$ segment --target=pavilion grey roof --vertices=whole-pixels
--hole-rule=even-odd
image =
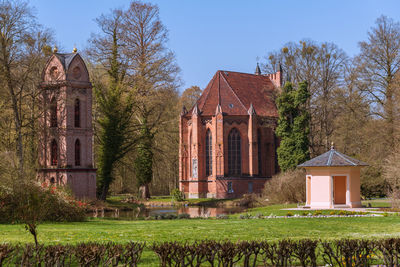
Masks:
[[[333,146],[332,147],[329,151],[314,158],[299,165],[297,166],[300,167],[325,167],[330,166],[334,167],[335,166],[339,167],[344,166],[368,166],[368,164],[359,160],[350,157],[335,150]]]
[[[78,56],[78,53],[54,53],[63,65],[65,71],[68,71],[69,66],[72,61],[77,54]]]

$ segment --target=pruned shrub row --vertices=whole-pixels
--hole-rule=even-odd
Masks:
[[[316,256],[315,252],[318,241],[310,240],[290,241],[292,240],[282,240],[277,242],[257,241],[241,241],[236,243],[228,241],[219,242],[215,241],[201,241],[189,244],[189,243],[168,242],[152,245],[152,250],[159,256],[160,262],[160,266],[202,266],[206,265],[215,266],[261,266],[292,266],[295,258],[299,259],[306,266],[316,265]]]
[[[378,262],[382,263],[386,266],[400,266],[400,238],[388,238],[390,239],[372,240],[362,240],[346,239],[331,241],[313,240],[309,239],[297,240],[285,239],[277,242],[259,241],[241,241],[237,242],[225,241],[221,242],[215,241],[200,241],[192,243],[167,242],[154,244],[150,247],[158,256],[160,260],[160,266],[179,266],[183,267],[206,266],[230,267],[235,266],[316,266],[320,265],[335,266],[370,266]]]
[[[370,266],[378,263],[387,266],[400,266],[400,238],[386,238],[388,239],[372,240],[344,239],[331,241],[315,240],[310,239],[296,240],[285,239],[276,242],[262,241],[241,241],[237,242],[208,240],[191,243],[172,242],[154,243],[147,248],[158,255],[161,267],[174,266],[189,267],[210,266],[214,267],[251,266],[316,266],[320,265],[337,266]],[[73,246],[69,245],[35,246],[28,244],[24,246],[18,245],[0,244],[0,266],[77,266],[137,266],[146,243],[132,242],[124,245],[111,243],[81,243]]]
[[[24,246],[4,244],[0,244],[0,267],[5,266],[40,266],[51,267],[56,266],[60,267],[67,266],[83,266],[87,267],[92,266],[137,266],[145,245],[144,243],[133,242],[123,245],[112,243],[107,243],[103,244],[89,242],[91,243],[81,243],[74,246],[68,245],[35,246],[30,244]]]

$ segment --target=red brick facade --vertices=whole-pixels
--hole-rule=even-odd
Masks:
[[[93,166],[93,152],[92,107],[92,89],[87,69],[84,62],[78,53],[65,54],[55,53],[48,62],[43,72],[41,85],[42,92],[41,96],[43,115],[40,119],[41,132],[39,146],[39,162],[40,168],[38,173],[39,179],[53,184],[68,185],[77,198],[96,198],[96,170]]]
[[[266,180],[277,172],[276,149],[278,145],[278,141],[274,133],[277,117],[277,110],[273,99],[277,88],[281,85],[281,71],[271,75],[249,74],[224,71],[218,71],[205,89],[201,97],[190,111],[183,110],[180,120],[180,146],[179,167],[180,189],[189,198],[211,197],[216,198],[229,198],[238,197],[246,193],[260,193]]]

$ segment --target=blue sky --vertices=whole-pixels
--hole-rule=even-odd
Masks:
[[[263,61],[267,53],[280,48],[289,41],[297,41],[306,38],[320,42],[327,41],[335,43],[351,56],[358,54],[358,42],[366,39],[368,30],[373,26],[376,19],[383,14],[400,22],[400,0],[331,0],[295,0],[289,1],[269,0],[152,0],[150,2],[159,5],[161,19],[169,31],[169,40],[168,47],[175,52],[178,63],[181,69],[181,77],[184,83],[181,90],[195,84],[204,88],[217,70],[227,70],[253,73],[257,61]],[[71,0],[65,1],[43,0],[31,0],[30,4],[35,8],[36,15],[40,23],[53,30],[63,52],[70,52],[76,43],[78,50],[85,48],[91,32],[97,32],[98,28],[94,21],[96,17],[115,8],[128,6],[130,1],[126,0]]]

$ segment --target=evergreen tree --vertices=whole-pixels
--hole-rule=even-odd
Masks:
[[[116,166],[123,158],[123,157],[135,147],[138,140],[136,133],[137,127],[132,122],[132,117],[134,113],[134,107],[133,94],[128,91],[125,85],[124,79],[126,72],[121,59],[120,33],[118,29],[121,18],[121,13],[116,10],[108,17],[103,16],[97,22],[103,26],[103,31],[107,34],[107,38],[100,40],[94,39],[92,49],[87,52],[94,62],[99,60],[99,53],[105,61],[103,72],[97,73],[95,70],[92,76],[97,105],[96,134],[98,146],[98,165],[97,188],[97,197],[101,200],[105,200],[109,192],[110,186],[115,178],[114,172]],[[100,44],[107,45],[107,53],[103,53],[104,49]],[[105,69],[107,75],[102,75]]]
[[[310,97],[308,90],[308,86],[306,82],[299,83],[298,89],[295,89],[291,83],[287,82],[284,87],[281,94],[276,100],[279,115],[278,124],[276,131],[277,136],[281,138],[280,146],[277,151],[279,165],[282,171],[285,171],[295,169],[297,165],[309,159],[309,143],[308,139],[309,129],[309,114],[306,108],[306,104]]]
[[[142,199],[150,198],[150,193],[148,187],[152,179],[153,173],[153,153],[152,151],[154,134],[152,134],[147,124],[146,119],[142,123],[141,128],[140,139],[137,148],[137,155],[135,161],[135,168],[136,172],[137,184],[139,188],[139,193]]]

